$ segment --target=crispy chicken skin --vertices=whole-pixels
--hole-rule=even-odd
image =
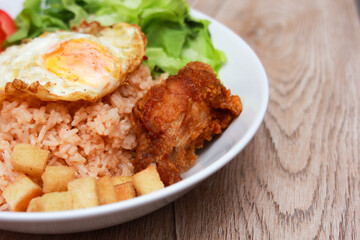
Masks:
[[[210,141],[213,135],[219,134],[229,125],[233,118],[241,113],[242,109],[241,99],[237,96],[232,96],[230,91],[223,86],[210,66],[200,62],[191,62],[179,71],[177,75],[172,76],[158,85],[153,86],[142,99],[138,100],[133,110],[132,120],[135,127],[135,132],[138,139],[138,145],[133,163],[136,172],[146,168],[150,163],[156,163],[157,169],[161,178],[165,185],[170,185],[181,180],[180,174],[189,169],[195,162],[197,158],[195,150],[202,147],[205,139]]]

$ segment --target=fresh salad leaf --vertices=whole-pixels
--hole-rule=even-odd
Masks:
[[[106,26],[119,22],[126,22],[139,25],[142,29],[148,39],[147,53],[148,60],[143,63],[150,67],[153,73],[157,73],[166,72],[170,74],[176,74],[179,69],[191,61],[201,61],[210,64],[217,73],[226,58],[224,53],[214,48],[209,31],[208,32],[209,21],[196,19],[190,16],[188,3],[184,0],[26,0],[22,12],[16,17],[15,21],[18,28],[17,32],[4,43],[4,47],[20,43],[23,38],[34,38],[45,32],[52,32],[58,30],[68,30],[74,25],[79,24],[82,19],[89,21],[97,21]]]

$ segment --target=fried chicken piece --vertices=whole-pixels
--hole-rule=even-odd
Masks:
[[[138,100],[133,110],[133,114],[132,119],[138,140],[138,145],[135,158],[132,162],[136,172],[145,169],[150,163],[156,163],[157,169],[161,178],[165,185],[170,185],[181,180],[180,174],[189,169],[195,162],[197,158],[194,150],[203,147],[204,140],[210,141],[213,135],[219,134],[229,125],[233,118],[241,113],[242,109],[241,99],[237,96],[232,96],[230,91],[223,86],[210,66],[204,63],[198,62],[191,62],[179,71],[177,75],[171,76],[160,84],[152,87],[142,99]]]

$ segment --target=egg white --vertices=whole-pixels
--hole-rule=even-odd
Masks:
[[[113,26],[102,29],[96,36],[89,34],[74,32],[59,31],[54,33],[46,33],[39,37],[25,44],[10,47],[0,54],[0,95],[16,95],[19,91],[27,95],[34,95],[43,100],[64,100],[73,101],[82,99],[94,101],[115,90],[126,79],[127,75],[140,65],[145,54],[146,39],[139,27],[125,23],[121,23]],[[54,48],[57,44],[76,39],[80,39],[89,40],[99,44],[105,48],[112,56],[118,60],[121,67],[121,74],[119,79],[107,79],[106,87],[97,87],[95,88],[81,82],[71,81],[55,74],[44,67],[44,56],[54,50]],[[21,89],[15,84],[14,80],[19,80],[26,86],[34,86],[34,82],[41,87],[41,91],[37,91],[26,87]]]

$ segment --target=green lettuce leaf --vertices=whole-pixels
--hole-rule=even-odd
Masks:
[[[119,22],[127,22],[133,24],[138,24],[149,40],[146,52],[149,59],[143,63],[147,65],[151,68],[153,74],[164,72],[171,74],[176,74],[179,69],[191,61],[201,61],[210,64],[217,73],[226,58],[224,53],[214,48],[208,28],[209,22],[205,20],[198,20],[190,16],[188,3],[184,0],[25,0],[22,12],[16,17],[15,21],[18,28],[17,32],[13,35],[4,43],[4,47],[20,43],[22,39],[29,38],[34,38],[45,32],[52,32],[58,30],[68,30],[74,25],[79,24],[82,19],[89,21],[97,21],[106,26]]]

